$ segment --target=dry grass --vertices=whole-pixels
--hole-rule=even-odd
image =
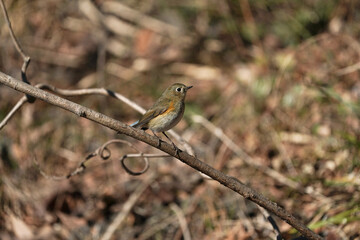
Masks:
[[[97,6],[88,1],[40,1],[10,0],[6,3],[15,32],[26,53],[32,58],[28,71],[28,79],[32,84],[47,83],[65,89],[104,87],[120,93],[147,108],[169,84],[177,82],[194,85],[188,95],[185,117],[175,129],[191,144],[199,158],[250,185],[294,214],[318,233],[330,239],[354,239],[359,236],[360,205],[360,120],[360,86],[359,79],[360,41],[359,17],[356,11],[360,6],[356,1],[265,1],[158,1],[95,1]],[[86,156],[111,138],[127,139],[93,123],[41,102],[37,101],[23,107],[0,133],[0,239],[100,239],[139,185],[153,173],[155,179],[137,199],[132,209],[113,234],[113,239],[188,239],[190,234],[192,239],[273,239],[275,235],[270,224],[256,207],[218,184],[204,179],[190,168],[172,159],[151,159],[149,172],[140,176],[130,176],[122,169],[118,158],[133,151],[125,146],[111,146],[112,156],[108,161],[94,160],[83,173],[66,180],[57,181],[43,177],[35,163],[36,158],[41,168],[49,176],[65,176],[74,170]],[[119,101],[101,96],[71,97],[74,101],[128,123],[135,121],[140,115]],[[19,78],[22,61],[13,46],[4,21],[0,17],[0,70]],[[4,118],[21,95],[0,85],[0,119]],[[296,236],[287,224],[276,219],[285,239],[290,239]],[[202,116],[222,131],[223,137],[200,121],[193,121],[196,115]],[[284,181],[256,167],[259,165],[283,175]],[[146,153],[154,153],[151,148],[127,138]],[[129,165],[136,169],[142,169],[141,162],[134,159]],[[245,152],[254,164],[247,162],[239,151]],[[131,10],[118,9],[121,3]]]

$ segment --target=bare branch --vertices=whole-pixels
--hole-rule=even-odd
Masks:
[[[0,82],[9,87],[21,92],[25,93],[73,113],[79,116],[90,120],[121,133],[148,144],[178,159],[184,163],[217,181],[226,187],[231,189],[246,198],[263,207],[276,215],[288,223],[300,232],[301,234],[309,239],[321,239],[321,237],[313,232],[291,214],[284,209],[251,188],[247,186],[235,178],[227,175],[217,170],[193,156],[181,151],[180,152],[174,151],[173,146],[165,142],[161,142],[161,146],[158,146],[158,138],[152,136],[141,130],[133,128],[121,122],[95,111],[55,95],[27,84],[20,81],[0,72]]]

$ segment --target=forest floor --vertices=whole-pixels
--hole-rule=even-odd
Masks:
[[[187,92],[185,117],[174,129],[194,150],[199,159],[248,185],[286,209],[314,231],[327,239],[360,239],[360,217],[360,70],[360,1],[314,1],[254,1],[242,0],[236,1],[194,0],[126,1],[84,0],[71,1],[51,0],[47,1],[5,0],[7,10],[15,33],[25,53],[32,58],[26,75],[31,84],[46,83],[61,89],[105,88],[121,94],[147,109],[169,85],[178,81],[194,87]],[[216,182],[206,179],[195,170],[175,159],[166,157],[150,159],[150,167],[144,175],[132,176],[123,169],[119,158],[135,151],[126,144],[110,144],[111,157],[105,161],[97,156],[88,161],[85,170],[68,178],[88,155],[113,138],[125,140],[144,153],[161,153],[156,149],[38,100],[32,104],[25,104],[0,131],[0,239],[261,239],[276,239],[276,232],[257,206]],[[128,124],[137,120],[141,115],[127,104],[110,97],[95,95],[65,97]],[[0,71],[19,79],[22,60],[14,46],[2,14],[0,14]],[[0,85],[0,122],[23,95]],[[274,217],[284,239],[293,239],[300,236],[286,222]],[[126,159],[126,165],[135,171],[144,168],[142,159]]]

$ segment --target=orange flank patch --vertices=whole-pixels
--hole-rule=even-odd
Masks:
[[[161,114],[160,115],[168,114],[169,113],[175,110],[174,103],[175,102],[171,101],[169,106],[167,110]]]

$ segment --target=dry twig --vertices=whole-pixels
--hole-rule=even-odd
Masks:
[[[11,23],[4,3],[3,0],[0,0],[0,4],[3,12],[4,17],[8,27],[11,37],[12,40],[16,49],[21,56],[23,60],[23,64],[21,70],[21,75],[23,82],[29,84],[31,83],[27,80],[26,71],[28,66],[30,62],[30,58],[29,56],[25,54],[16,37],[13,31]],[[37,99],[29,95],[26,95],[27,99],[28,103],[32,103]]]
[[[102,160],[106,160],[110,158],[111,156],[111,152],[108,147],[111,144],[116,143],[120,143],[128,145],[130,147],[140,153],[134,154],[129,154],[123,155],[120,159],[122,166],[126,172],[132,175],[140,175],[144,173],[148,170],[149,166],[149,163],[148,158],[170,157],[169,155],[153,154],[145,154],[136,149],[134,145],[127,141],[118,139],[115,139],[108,141],[105,143],[100,147],[93,152],[88,155],[79,165],[79,167],[69,174],[68,173],[67,178],[69,178],[82,172],[86,169],[87,162],[91,159],[96,156],[99,156]],[[144,159],[145,166],[144,167],[141,171],[136,172],[127,167],[124,160],[128,158],[140,158]]]

